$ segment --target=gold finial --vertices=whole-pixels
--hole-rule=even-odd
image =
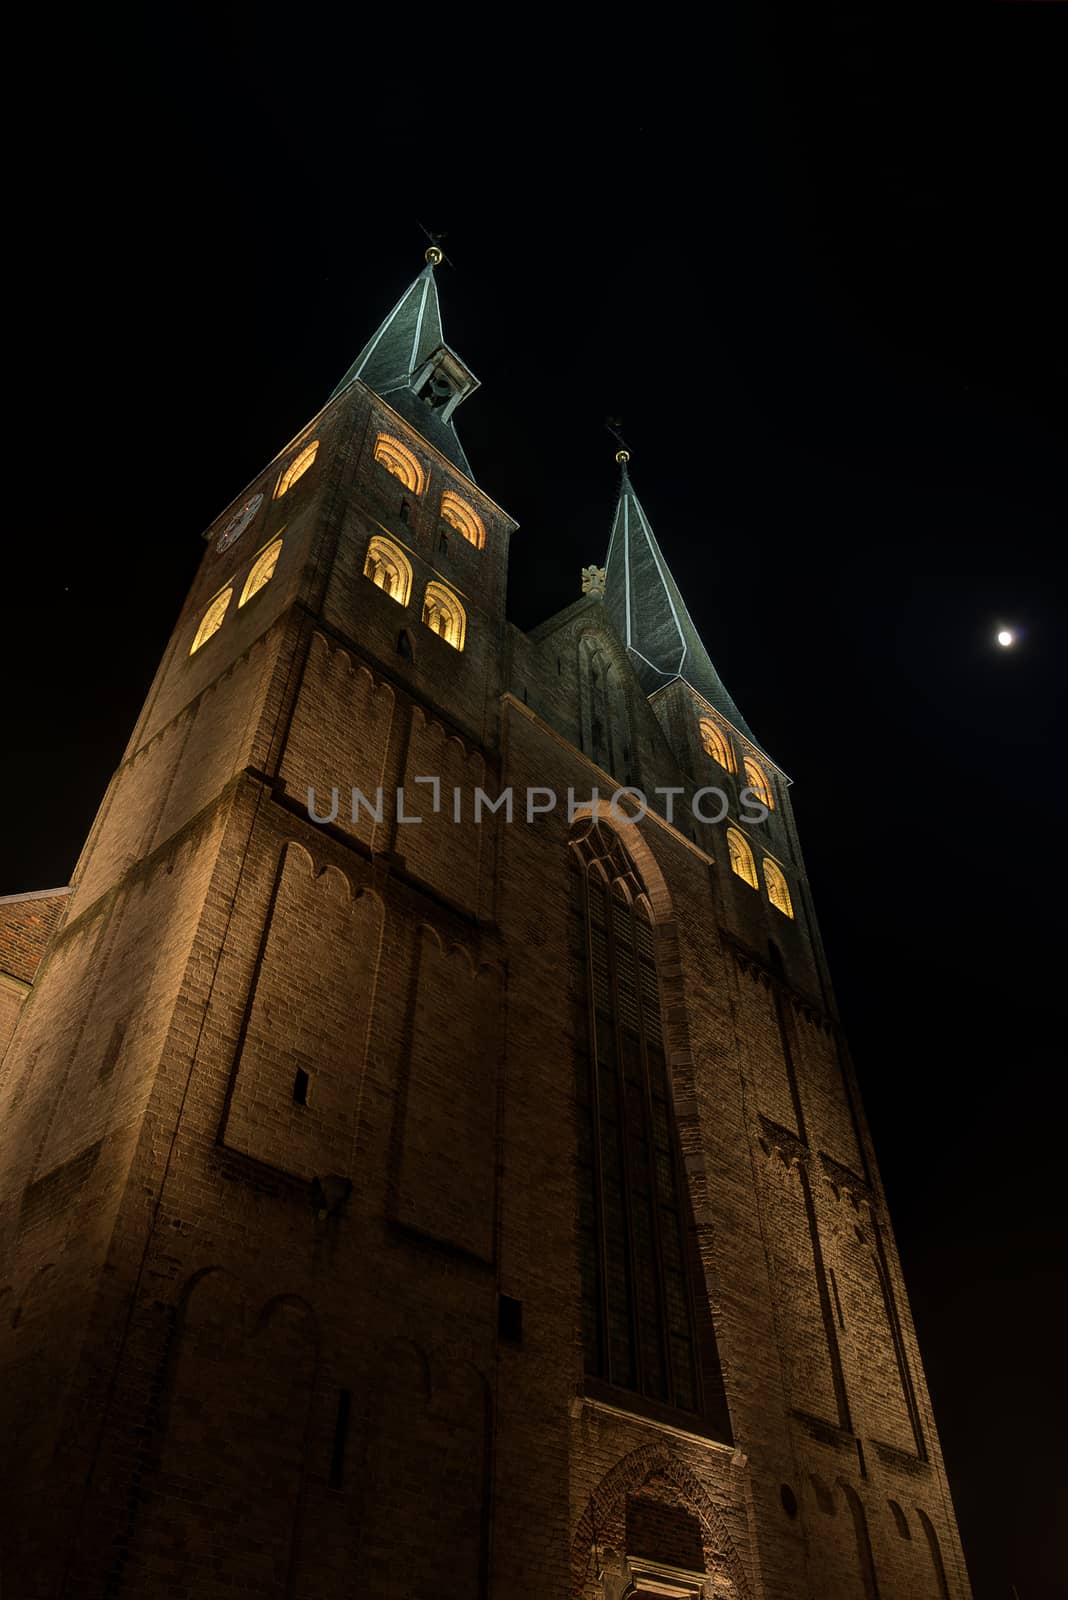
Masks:
[[[623,467],[630,459],[630,452],[625,449],[621,449],[616,452],[615,461]]]
[[[436,267],[443,260],[443,251],[436,245],[432,245],[425,251],[425,259],[432,267]]]

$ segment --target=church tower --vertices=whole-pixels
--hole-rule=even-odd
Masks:
[[[478,380],[444,340],[431,248],[426,266],[368,342],[323,409],[209,528],[200,569],[68,888],[0,902],[0,955],[13,1029],[0,1065],[5,1600],[370,1596],[378,1600],[653,1597],[957,1600],[970,1592],[883,1193],[827,978],[784,775],[746,725],[712,665],[629,478],[626,451],[605,566],[587,568],[582,598],[528,634],[505,621],[507,546],[516,525],[475,481],[454,421]]]

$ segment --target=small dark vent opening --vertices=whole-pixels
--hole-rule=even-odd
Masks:
[[[310,1081],[309,1074],[302,1069],[297,1068],[294,1078],[292,1095],[294,1103],[301,1106],[306,1106],[308,1102],[308,1093]]]
[[[500,1293],[498,1303],[498,1329],[499,1337],[502,1341],[519,1344],[522,1340],[522,1301],[507,1294]]]
[[[342,1487],[344,1479],[344,1468],[351,1407],[351,1391],[342,1388],[338,1394],[338,1401],[331,1458],[329,1481],[331,1487],[337,1489]]]

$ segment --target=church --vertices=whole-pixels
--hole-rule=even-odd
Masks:
[[[504,614],[511,519],[467,462],[455,418],[479,381],[443,335],[435,248],[321,410],[206,531],[200,568],[68,886],[0,899],[1,1280],[4,1600],[220,1600],[238,1593],[270,1600],[516,1600],[966,1600],[970,1588],[897,1251],[850,1056],[841,1032],[791,808],[790,782],[723,686],[670,570],[671,529],[653,530],[620,447],[618,494],[567,609],[523,633]]]

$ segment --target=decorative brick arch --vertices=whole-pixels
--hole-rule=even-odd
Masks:
[[[718,1508],[700,1479],[661,1441],[640,1447],[621,1459],[602,1479],[578,1521],[572,1541],[570,1569],[571,1595],[580,1597],[591,1574],[595,1543],[599,1547],[611,1546],[622,1553],[625,1547],[625,1517],[627,1497],[656,1477],[667,1479],[687,1509],[699,1518],[707,1574],[722,1573],[732,1583],[740,1600],[751,1600],[752,1592],[745,1567]]]
[[[312,1427],[321,1360],[321,1336],[316,1309],[300,1294],[281,1291],[258,1304],[241,1275],[214,1263],[192,1272],[155,1330],[157,1365],[131,1465],[123,1524],[124,1537],[115,1550],[105,1592],[110,1596],[141,1593],[159,1549],[176,1541],[175,1507],[188,1493],[201,1507],[201,1531],[228,1527],[246,1498],[255,1505],[255,1473],[277,1471],[289,1485],[288,1515],[260,1520],[260,1537],[273,1538],[277,1560],[294,1572],[299,1553]],[[200,1571],[198,1545],[180,1548],[184,1581],[195,1589]],[[209,1495],[202,1495],[201,1483],[207,1462],[224,1462],[225,1469],[212,1476]],[[272,1418],[268,1440],[260,1392],[271,1395]],[[250,1440],[245,1423],[248,1418],[260,1422],[259,1443]],[[226,1450],[213,1449],[209,1428],[220,1438],[229,1430]]]
[[[611,726],[604,729],[606,746],[613,756],[622,758],[622,746],[631,747],[639,724],[639,713],[634,672],[625,650],[614,631],[602,625],[595,624],[581,629],[573,639],[579,686],[580,714],[584,739],[592,735],[592,720],[597,699],[592,680],[594,671],[604,676],[600,685]],[[619,750],[613,747],[612,732],[621,743]]]

